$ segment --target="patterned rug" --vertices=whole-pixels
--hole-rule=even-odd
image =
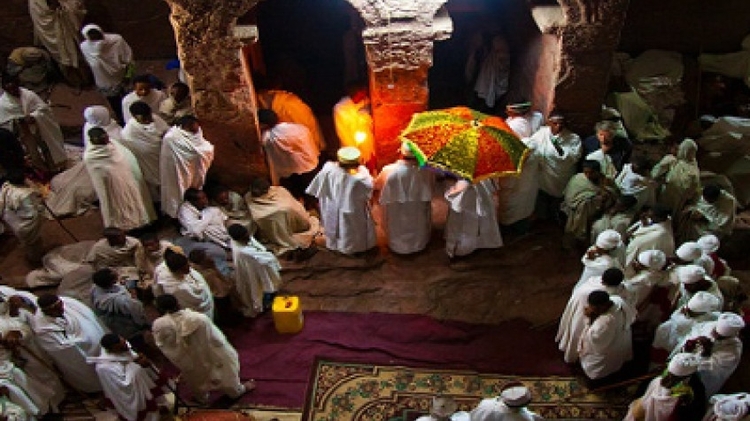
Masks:
[[[504,385],[510,382],[521,381],[531,389],[534,398],[529,408],[547,419],[576,420],[621,420],[625,414],[627,406],[632,399],[632,392],[620,389],[600,394],[591,394],[575,377],[541,377],[482,374],[474,372],[335,362],[318,359],[314,367],[302,419],[306,421],[338,421],[342,420],[361,421],[410,421],[428,413],[432,397],[438,394],[451,396],[458,402],[460,410],[469,411],[476,406],[481,398],[497,396]]]

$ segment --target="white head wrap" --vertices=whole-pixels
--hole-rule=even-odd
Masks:
[[[713,253],[719,250],[720,244],[719,238],[712,234],[704,235],[697,240],[697,244],[703,249],[705,253]]]
[[[111,117],[109,111],[106,107],[99,105],[94,105],[86,108],[83,113],[85,121],[93,126],[104,128],[108,126],[111,121]]]
[[[88,38],[87,34],[90,30],[95,29],[104,34],[104,32],[101,28],[101,27],[95,24],[87,24],[89,25],[85,25],[81,30],[81,34],[84,35],[82,36],[88,40]]]
[[[714,413],[718,418],[719,420],[738,421],[747,416],[750,409],[750,402],[746,399],[739,398],[737,395],[727,395],[715,401],[713,409]],[[746,394],[740,394],[742,395],[746,396]]]
[[[668,368],[669,373],[682,377],[688,376],[696,372],[700,361],[696,355],[691,353],[678,353],[669,361]]]
[[[701,280],[706,278],[706,272],[704,268],[700,266],[696,265],[688,265],[677,268],[677,276],[680,282],[686,284],[690,284],[698,282]]]
[[[685,242],[675,252],[676,256],[685,261],[691,262],[699,258],[703,253],[703,249],[695,242]]]
[[[617,247],[621,244],[621,236],[618,232],[614,230],[609,229],[600,233],[596,238],[595,245],[600,248],[606,250],[611,250]]]
[[[531,392],[527,387],[523,386],[514,386],[506,389],[502,391],[500,396],[503,402],[507,405],[511,407],[521,407],[527,405],[531,400]]]
[[[666,263],[666,257],[665,253],[660,250],[647,250],[640,253],[637,258],[638,262],[650,269],[659,269],[663,268]]]
[[[746,326],[741,316],[734,313],[727,313],[725,312],[720,315],[715,328],[717,333],[721,335],[726,337],[730,337],[737,336],[741,330]]]
[[[720,302],[719,298],[712,294],[705,291],[699,291],[694,294],[690,299],[687,304],[687,306],[691,311],[701,313],[706,313],[720,310]]]

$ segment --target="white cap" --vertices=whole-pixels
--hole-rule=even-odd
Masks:
[[[677,268],[677,277],[679,281],[685,284],[690,284],[698,282],[706,278],[706,272],[704,268],[700,266],[696,265],[688,265]]]
[[[714,413],[718,418],[719,420],[738,421],[744,418],[750,411],[750,401],[747,400],[747,395],[743,393],[744,399],[735,395],[727,395],[715,401],[713,409]]]
[[[741,330],[745,327],[745,323],[741,316],[734,313],[725,312],[720,315],[716,324],[715,330],[719,334],[726,337],[730,337],[737,336]]]
[[[700,361],[696,355],[691,353],[678,353],[669,361],[668,370],[671,374],[682,377],[688,376],[696,372]]]
[[[337,153],[337,157],[338,161],[342,164],[359,164],[361,153],[358,148],[350,146],[348,147],[344,147],[339,149]]]
[[[501,392],[500,396],[502,400],[507,406],[512,407],[522,407],[527,405],[531,400],[531,394],[530,390],[526,387],[522,385],[514,386],[505,389]]]
[[[693,263],[704,268],[707,274],[713,273],[715,266],[713,259],[707,254],[703,253],[699,258],[693,261]]]
[[[697,244],[707,253],[713,253],[719,250],[720,244],[719,238],[712,234],[704,235],[697,240]]]
[[[595,245],[600,248],[606,250],[611,250],[617,247],[621,244],[621,236],[618,232],[614,230],[609,229],[600,233],[596,238]]]
[[[687,304],[688,309],[694,312],[701,313],[706,313],[720,310],[720,302],[719,298],[712,294],[705,291],[698,291],[690,299]]]
[[[666,263],[666,257],[665,253],[660,250],[648,250],[640,253],[637,258],[638,262],[643,265],[651,269],[659,269],[663,268]]]
[[[703,253],[703,249],[695,242],[685,242],[677,249],[675,253],[681,260],[690,262],[695,260],[699,258]]]
[[[431,411],[429,412],[433,415],[440,417],[449,417],[454,414],[458,410],[458,406],[454,399],[450,397],[446,396],[436,396],[438,397],[433,397]]]
[[[414,154],[409,146],[406,142],[402,142],[401,144],[400,151],[401,154],[406,157],[414,157]]]

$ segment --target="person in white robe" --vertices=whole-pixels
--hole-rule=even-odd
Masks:
[[[150,323],[146,317],[142,303],[133,297],[126,287],[118,283],[118,274],[109,268],[104,268],[99,270],[92,275],[93,287],[91,291],[91,300],[93,310],[109,330],[139,345],[143,345],[143,334],[150,329]]]
[[[161,182],[160,171],[160,160],[163,138],[170,128],[167,123],[158,116],[153,114],[151,108],[145,102],[137,101],[130,106],[131,119],[127,121],[122,131],[121,144],[129,149],[137,160],[145,181],[148,185],[152,197],[156,199],[160,198],[160,192],[159,187]]]
[[[703,251],[703,256],[707,256],[713,263],[712,270],[707,270],[708,274],[714,279],[720,278],[723,276],[729,276],[731,273],[731,269],[726,260],[722,258],[718,255],[718,251],[721,245],[721,242],[717,236],[713,234],[703,234],[696,242]]]
[[[662,323],[656,330],[652,345],[652,348],[658,349],[665,357],[670,354],[681,342],[684,336],[688,335],[696,324],[717,320],[721,309],[719,299],[710,293],[703,291],[699,291],[691,297],[686,306],[679,308],[671,315],[670,319]]]
[[[694,264],[679,265],[672,273],[675,279],[679,282],[677,295],[674,301],[676,303],[674,307],[679,308],[686,305],[693,296],[695,294],[700,291],[705,291],[715,296],[720,302],[719,308],[723,308],[724,300],[716,282],[708,277],[704,268]]]
[[[669,209],[662,206],[657,205],[641,214],[640,220],[628,228],[626,236],[627,242],[625,261],[625,265],[628,275],[633,274],[630,271],[633,262],[641,252],[649,250],[658,250],[662,252],[667,256],[674,256],[675,248],[675,243]]]
[[[431,202],[435,183],[433,173],[427,169],[420,167],[413,153],[407,144],[403,143],[400,148],[401,158],[394,163],[384,166],[374,183],[374,189],[380,191],[379,201],[383,215],[382,219],[388,239],[388,246],[391,251],[400,254],[409,254],[421,251],[427,246],[431,237],[432,229],[432,215]]]
[[[1,415],[5,421],[28,421],[30,417],[25,409],[9,400],[11,393],[10,388],[7,386],[0,386],[0,417]]]
[[[694,403],[702,404],[703,395],[696,396],[695,391],[691,386],[691,378],[698,368],[699,360],[695,355],[688,353],[681,353],[674,356],[669,362],[666,372],[654,378],[649,384],[643,396],[635,400],[629,405],[628,412],[622,421],[667,421],[679,418],[680,414],[695,416]]]
[[[586,282],[589,278],[600,276],[608,269],[613,267],[622,270],[624,257],[624,245],[618,232],[613,230],[605,230],[596,237],[595,244],[588,248],[580,260],[584,268],[575,288]]]
[[[608,180],[602,175],[600,166],[597,161],[586,160],[583,165],[583,172],[577,174],[572,177],[565,188],[563,202],[560,209],[567,215],[565,234],[571,238],[583,242],[588,242],[590,227],[600,212],[614,202],[615,196]]]
[[[305,191],[319,200],[327,248],[348,255],[364,252],[376,246],[376,238],[374,222],[372,218],[369,202],[373,191],[373,178],[365,167],[359,164],[362,155],[356,147],[344,147],[337,152],[338,162],[327,162]]]
[[[227,218],[225,224],[227,227],[233,224],[238,224],[242,225],[252,233],[256,230],[251,213],[245,200],[240,194],[230,189],[223,185],[212,183],[205,186],[204,190],[209,200],[210,205],[215,206],[221,210]]]
[[[168,97],[163,100],[159,106],[158,113],[161,118],[170,125],[174,125],[183,116],[195,114],[192,105],[192,100],[188,85],[182,82],[176,82],[170,86]]]
[[[5,175],[7,180],[0,187],[0,219],[8,225],[17,239],[24,251],[27,261],[33,264],[39,264],[43,255],[41,230],[44,222],[44,207],[41,192],[26,180],[22,171],[14,170]]]
[[[416,421],[470,421],[470,414],[464,411],[457,411],[458,407],[457,404],[453,398],[449,396],[437,396],[432,398],[429,415],[422,416],[416,419]]]
[[[565,124],[565,117],[558,113],[552,113],[547,120],[547,125],[542,127],[526,141],[527,146],[535,150],[537,155],[539,190],[537,212],[541,218],[556,218],[558,214],[560,205],[566,185],[576,172],[576,167],[581,156],[582,146],[580,137],[568,129]]]
[[[679,238],[686,240],[695,240],[706,234],[713,234],[720,238],[725,238],[731,235],[734,228],[737,205],[735,198],[729,193],[716,185],[708,185],[703,188],[702,194],[696,203],[685,208],[679,226]]]
[[[596,130],[596,137],[599,143],[599,148],[589,153],[585,156],[585,160],[591,160],[599,162],[600,166],[600,170],[603,176],[610,180],[615,180],[618,173],[618,169],[615,162],[610,154],[615,152],[615,131],[609,121],[597,123]]]
[[[112,118],[108,109],[101,105],[93,105],[85,108],[83,113],[84,121],[84,125],[82,131],[82,136],[84,148],[88,147],[89,141],[88,131],[92,128],[99,127],[105,130],[111,139],[122,140],[122,127]]]
[[[650,168],[645,158],[637,157],[630,163],[625,164],[622,169],[615,178],[615,184],[622,195],[629,195],[635,197],[637,202],[634,207],[636,211],[640,211],[644,206],[652,207],[656,201],[656,193],[658,185],[650,176]]]
[[[110,140],[106,132],[100,128],[92,128],[89,133],[91,143],[84,153],[83,159],[98,197],[103,220],[105,226],[119,228],[127,231],[147,225],[156,220],[156,215],[147,186],[141,174],[137,163],[128,149],[118,143]]]
[[[176,219],[178,210],[183,200],[184,191],[190,188],[200,189],[205,182],[206,174],[214,158],[214,146],[204,138],[197,119],[191,116],[181,117],[179,124],[169,130],[163,138],[160,159],[161,208],[164,214]]]
[[[555,340],[558,344],[558,349],[564,352],[564,359],[566,363],[575,363],[579,358],[579,344],[587,323],[587,319],[584,312],[588,295],[593,291],[605,291],[612,295],[627,297],[628,292],[622,284],[624,277],[622,271],[616,268],[609,268],[601,276],[590,278],[581,285],[574,289],[561,317]]]
[[[136,253],[136,266],[140,268],[141,274],[141,278],[137,288],[144,289],[150,289],[153,283],[153,279],[155,268],[163,262],[165,251],[170,248],[175,246],[169,241],[160,238],[154,232],[147,232],[140,236],[139,240],[143,247]]]
[[[300,124],[306,127],[309,131],[318,150],[323,151],[326,149],[326,142],[316,117],[310,107],[295,94],[284,90],[271,88],[272,89],[258,89],[257,97],[259,108],[269,109],[275,112],[280,122],[284,122]]]
[[[444,196],[448,202],[449,208],[444,234],[446,245],[446,252],[450,258],[465,256],[470,254],[479,249],[490,249],[502,247],[503,241],[498,224],[493,196],[496,190],[492,180],[487,179],[474,184],[461,178],[445,192]]]
[[[254,317],[262,313],[266,310],[264,303],[272,301],[266,298],[275,295],[282,283],[280,272],[281,267],[276,257],[254,238],[250,234],[246,228],[238,224],[230,225],[228,230],[232,239],[231,243],[232,255],[235,268],[235,287],[241,304],[240,311],[247,317]]]
[[[153,322],[153,332],[157,348],[181,371],[181,380],[186,382],[199,402],[207,402],[209,391],[219,390],[233,398],[237,398],[243,394],[251,391],[256,387],[253,380],[241,382],[239,377],[240,367],[237,353],[221,331],[215,326],[209,317],[189,309],[180,307],[177,300],[172,295],[164,295],[156,298],[156,306],[161,316]]]
[[[101,325],[96,316],[86,305],[74,299],[66,297],[59,297],[53,294],[45,294],[38,297],[37,304],[40,310],[34,317],[32,326],[38,345],[47,352],[63,375],[67,383],[81,392],[88,393],[101,391],[101,385],[93,367],[86,362],[86,358],[98,355],[100,351],[99,341],[106,332],[105,328]]]
[[[97,356],[88,358],[89,363],[94,365],[108,404],[112,405],[120,419],[128,421],[158,421],[160,418],[157,400],[164,394],[160,387],[163,382],[158,380],[156,372],[149,369],[154,366],[151,361],[143,355],[133,351],[127,341],[117,334],[105,334],[101,340],[101,353]]]
[[[700,172],[696,158],[698,147],[692,139],[686,138],[677,146],[676,155],[668,154],[652,168],[652,178],[661,184],[657,194],[657,202],[671,210],[673,216],[679,215],[686,205],[695,202],[701,195]]]
[[[150,75],[137,75],[132,80],[134,90],[123,97],[122,102],[123,122],[129,121],[132,116],[130,110],[130,106],[137,101],[144,102],[150,106],[152,110],[158,110],[161,104],[168,96],[162,91],[154,88]]]
[[[30,156],[32,164],[36,167],[54,172],[64,169],[68,158],[64,146],[64,138],[60,127],[54,116],[51,107],[34,92],[19,86],[18,78],[5,74],[2,80],[2,88],[3,92],[0,96],[0,127],[7,129],[17,135],[24,145],[26,154]]]
[[[590,293],[587,298],[587,306],[583,312],[587,319],[585,328],[581,335],[578,351],[582,368],[587,377],[592,380],[600,379],[614,373],[620,369],[624,363],[632,359],[632,338],[631,325],[635,319],[635,309],[620,297],[610,295],[605,291],[598,290]]]
[[[99,240],[90,248],[85,260],[88,263],[92,265],[95,270],[106,268],[110,268],[116,271],[120,279],[136,281],[140,279],[141,274],[146,273],[149,268],[139,261],[140,256],[144,253],[143,246],[138,239],[126,235],[124,231],[118,228],[108,227],[103,230],[103,238]]]
[[[476,94],[484,103],[490,109],[494,109],[496,104],[504,102],[507,93],[509,89],[510,61],[510,49],[506,39],[503,35],[499,34],[492,38],[489,50],[478,65],[479,67],[473,89]]]
[[[210,241],[226,249],[230,247],[230,238],[226,226],[227,217],[217,206],[209,206],[209,202],[206,195],[203,191],[192,188],[188,188],[185,192],[184,196],[185,200],[178,210],[178,220],[180,224],[180,233],[184,236],[189,237],[198,241]]]
[[[471,421],[542,421],[544,418],[526,408],[532,399],[531,391],[525,386],[520,383],[511,383],[505,386],[498,397],[491,398],[486,398],[481,400],[477,407],[471,411]]]
[[[506,122],[513,132],[521,139],[530,137],[536,133],[542,126],[543,122],[543,115],[538,111],[531,111],[532,102],[520,102],[506,105],[506,112],[508,116]]]
[[[291,195],[283,186],[272,186],[266,178],[260,177],[253,180],[249,191],[244,198],[247,204],[254,223],[258,227],[254,235],[278,256],[287,256],[291,254],[304,257],[314,250],[314,239],[322,233],[319,219],[306,211],[302,204]]]
[[[38,0],[29,0],[29,12],[33,24],[35,44],[44,46],[63,70],[64,74],[66,68],[79,68],[78,43],[77,34],[86,13],[83,1],[79,0],[60,0],[56,1]]]
[[[156,297],[167,294],[171,295],[179,302],[180,307],[190,309],[203,314],[213,320],[214,314],[214,303],[210,287],[203,276],[196,269],[191,268],[187,256],[170,250],[165,256],[165,261],[156,267],[154,275],[153,293]]]
[[[748,421],[750,412],[750,395],[745,392],[730,394],[717,394],[709,398],[709,407],[702,421]]]
[[[122,100],[125,94],[124,82],[132,76],[131,72],[134,68],[133,55],[131,48],[121,35],[112,33],[105,33],[99,25],[89,24],[80,29],[84,39],[80,44],[80,49],[82,54],[93,74],[96,86],[100,93],[106,98],[118,121],[124,123],[122,108]]]
[[[49,358],[36,345],[29,321],[37,308],[32,308],[33,303],[27,296],[16,294],[11,290],[4,290],[0,298],[0,385],[4,385],[11,389],[10,399],[21,407],[28,413],[38,418],[50,411],[57,412],[60,404],[65,396],[65,390],[56,373],[49,368]],[[24,363],[22,367],[16,366],[15,361],[18,356]],[[14,295],[4,295],[10,292]]]
[[[658,325],[667,317],[665,307],[669,308],[668,293],[671,287],[665,267],[667,263],[666,255],[659,250],[647,250],[639,253],[638,258],[631,263],[630,273],[633,273],[626,280],[624,285],[631,297],[637,312],[636,321],[641,323],[646,332],[653,332]],[[659,302],[660,298],[664,301],[663,305]]]
[[[333,108],[333,120],[340,147],[354,147],[360,150],[361,156],[361,161],[368,168],[374,168],[375,162],[375,152],[372,117],[371,112],[368,86],[362,82],[357,81],[348,83],[346,88],[347,94]]]
[[[607,230],[613,230],[619,233],[623,239],[626,237],[628,228],[632,225],[636,212],[637,199],[633,196],[627,195],[620,195],[613,206],[609,208],[605,213],[592,224],[591,231],[591,241],[594,242],[599,234]],[[625,256],[623,251],[623,262]]]
[[[521,165],[521,172],[518,176],[501,177],[493,179],[497,189],[498,205],[497,209],[498,221],[505,228],[512,232],[524,234],[529,231],[530,225],[529,219],[534,213],[539,186],[538,178],[540,157],[536,149],[536,144],[529,143],[527,137],[520,140],[528,147],[525,159]]]

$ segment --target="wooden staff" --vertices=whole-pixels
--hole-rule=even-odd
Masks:
[[[589,390],[582,390],[578,392],[572,394],[564,399],[568,400],[574,398],[583,396],[587,394],[595,394],[618,388],[640,382],[644,380],[652,378],[660,373],[664,370],[664,366],[660,366],[656,369],[651,371],[644,375],[633,378],[609,385],[603,386],[595,389]]]

